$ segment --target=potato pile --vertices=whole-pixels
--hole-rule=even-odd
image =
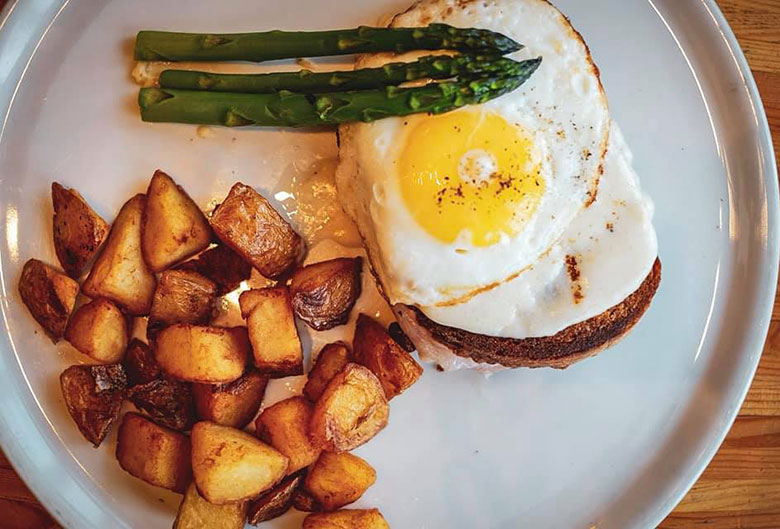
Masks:
[[[54,248],[64,272],[33,258],[24,265],[19,284],[20,297],[54,342],[63,338],[90,360],[87,364],[70,366],[59,377],[67,409],[84,437],[97,448],[119,417],[124,401],[138,409],[124,414],[118,429],[116,456],[122,469],[145,482],[183,494],[174,529],[238,528],[279,517],[291,508],[310,512],[303,524],[304,529],[377,529],[389,527],[378,510],[341,509],[360,498],[377,478],[371,464],[349,452],[371,439],[389,423],[389,401],[418,380],[423,370],[409,353],[405,338],[395,327],[392,337],[382,325],[364,314],[358,316],[352,348],[343,341],[327,345],[317,355],[302,394],[261,409],[268,380],[304,374],[304,358],[295,318],[320,332],[346,323],[361,291],[361,258],[340,258],[301,267],[305,251],[303,240],[263,196],[249,186],[237,182],[209,219],[171,177],[158,169],[145,192],[129,199],[110,227],[75,190],[52,184]],[[220,297],[237,290],[254,268],[274,285],[242,292],[238,299],[245,326],[223,327],[212,324]],[[146,341],[131,337],[135,318],[146,319]]]

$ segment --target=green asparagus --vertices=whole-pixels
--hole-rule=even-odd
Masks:
[[[312,93],[369,89],[422,79],[445,79],[457,77],[495,74],[510,77],[522,75],[527,68],[535,67],[532,61],[517,62],[507,58],[491,56],[458,55],[454,56],[427,56],[410,63],[390,63],[378,68],[368,68],[351,71],[328,72],[316,73],[306,70],[294,72],[250,74],[218,74],[206,72],[179,70],[165,70],[159,76],[159,86],[163,88],[216,91],[221,92],[272,93],[281,90]]]
[[[382,118],[420,113],[442,113],[470,104],[479,104],[516,89],[532,74],[534,68],[528,70],[524,75],[513,77],[492,76],[468,80],[448,81],[409,88],[390,86],[378,89],[320,94],[306,94],[283,91],[272,94],[257,94],[213,92],[152,88],[142,88],[138,96],[142,119],[149,122],[173,122],[209,125],[242,126],[250,125],[267,126],[302,127],[336,124],[355,121],[370,122]],[[535,63],[537,68],[542,59],[536,59]]]
[[[519,50],[522,46],[504,35],[487,30],[468,28],[461,29],[444,24],[432,24],[426,27],[412,28],[379,28],[363,26],[354,29],[304,32],[274,31],[252,33],[222,34],[184,33],[153,31],[140,31],[136,36],[135,58],[139,60],[160,61],[262,61],[291,58],[326,56],[360,53],[391,52],[402,52],[416,50],[453,50],[465,52],[502,55]]]

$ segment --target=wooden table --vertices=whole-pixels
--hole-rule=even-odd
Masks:
[[[762,360],[747,399],[734,426],[714,459],[699,481],[675,510],[661,525],[661,529],[686,529],[700,527],[711,529],[780,529],[780,298],[778,298]],[[718,0],[747,56],[759,87],[768,115],[774,139],[775,151],[780,159],[780,0]],[[33,529],[58,527],[15,473],[6,459],[0,454],[0,529]]]

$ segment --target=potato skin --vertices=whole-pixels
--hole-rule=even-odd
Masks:
[[[159,277],[153,299],[149,317],[149,327],[155,329],[168,325],[179,323],[206,324],[210,321],[215,307],[217,294],[217,287],[212,281],[194,271],[182,270],[165,270]]]
[[[178,492],[183,493],[192,479],[190,438],[183,434],[159,425],[137,413],[131,412],[125,414],[119,428],[116,452],[116,456],[121,467],[130,474],[150,484]]]
[[[65,331],[68,319],[74,307],[79,290],[78,283],[66,275],[36,259],[29,259],[23,267],[18,287],[21,298],[34,318],[55,342],[62,338]]]
[[[305,471],[301,471],[294,474],[289,475],[271,490],[258,498],[250,502],[248,509],[248,524],[255,525],[276,518],[286,513],[293,505],[293,495],[303,482]]]
[[[75,365],[68,368],[60,375],[60,383],[63,396],[69,413],[84,437],[96,447],[100,445],[119,415],[127,382],[122,365]]]
[[[185,431],[190,429],[195,421],[195,416],[192,392],[190,384],[182,382],[160,378],[146,383],[133,386],[128,392],[128,398],[137,408],[146,412],[159,424],[178,431]]]
[[[289,461],[285,456],[246,432],[206,421],[195,424],[192,430],[192,465],[195,481],[199,491],[208,502],[219,504],[230,503],[252,498],[271,488],[284,477]]]
[[[302,529],[390,529],[390,527],[377,509],[353,510],[346,509],[338,511],[325,513],[310,514],[303,521]]]
[[[388,333],[404,351],[411,353],[415,351],[416,347],[409,337],[405,334],[398,322],[392,322],[388,328]]]
[[[143,215],[142,246],[143,256],[150,269],[155,272],[159,272],[180,261],[195,254],[209,246],[212,238],[212,234],[208,221],[198,206],[181,187],[169,175],[158,169],[154,173],[147,190],[147,204]]]
[[[193,391],[198,417],[202,420],[206,420],[222,425],[242,429],[254,418],[262,402],[269,377],[254,370],[251,370],[240,378],[228,384],[221,385],[201,384],[193,384]]]
[[[250,278],[252,266],[230,248],[222,244],[219,244],[205,251],[196,257],[177,266],[177,270],[189,270],[199,273],[216,284],[218,289],[217,294],[221,296],[238,288],[241,282]]]
[[[317,502],[311,494],[302,487],[301,487],[293,492],[292,498],[293,506],[298,510],[304,512],[317,512],[322,511],[322,507]]]
[[[113,302],[103,298],[98,298],[81,306],[74,312],[69,321],[65,333],[65,339],[78,350],[99,362],[110,364],[121,362],[124,357],[128,342],[129,334],[127,318]]]
[[[422,374],[423,368],[392,338],[381,324],[364,314],[360,314],[357,321],[353,342],[353,357],[356,362],[369,368],[377,377],[381,383],[388,400],[400,394],[417,381]]]
[[[265,409],[258,417],[256,423],[256,432],[258,437],[278,450],[290,459],[287,472],[292,473],[308,466],[318,459],[320,448],[312,443],[309,437],[309,425],[311,421],[312,405],[304,397],[296,396],[281,401]]]
[[[187,324],[175,324],[160,331],[155,338],[153,348],[156,360],[162,371],[170,377],[184,381],[210,383],[228,383],[240,377],[244,372],[250,352],[250,347],[246,329],[242,327],[227,328],[207,326],[198,326]]]
[[[139,193],[123,205],[112,227],[107,240],[82,288],[84,293],[91,298],[105,297],[116,303],[128,313],[135,316],[142,316],[149,313],[156,283],[156,279],[143,258],[141,250],[141,223],[146,201],[145,195]]]
[[[53,235],[55,251],[60,262],[66,273],[72,277],[77,278],[81,275],[85,267],[98,251],[109,232],[109,226],[86,202],[76,190],[65,188],[57,182],[53,182],[51,190],[54,213],[53,218]]]
[[[315,404],[310,425],[311,439],[325,450],[335,452],[350,451],[367,442],[386,426],[389,418],[389,408],[384,391],[379,380],[368,368],[351,362],[328,383],[322,395]]]
[[[280,278],[290,272],[295,266],[303,253],[304,245],[301,238],[270,204],[264,197],[252,188],[241,183],[234,184],[225,200],[217,207],[211,218],[212,228],[219,239],[256,268],[265,277],[272,279]]]
[[[323,510],[330,511],[338,509],[359,499],[376,480],[376,472],[366,461],[355,455],[346,452],[342,453],[323,452],[309,470],[305,480],[305,488],[321,506]]]
[[[297,316],[314,329],[320,331],[329,329],[346,323],[350,313],[361,292],[362,257],[340,258],[308,265],[299,269],[292,275],[290,287],[293,308]]]
[[[128,346],[123,363],[127,375],[129,387],[150,382],[160,377],[162,373],[151,349],[147,344],[136,338],[133,338]]]
[[[349,347],[343,342],[336,342],[327,345],[321,350],[316,359],[314,366],[309,372],[307,381],[303,389],[303,393],[311,402],[316,402],[319,398],[330,380],[350,362],[352,356]]]
[[[247,503],[243,502],[218,505],[207,502],[198,492],[195,484],[191,483],[187,489],[180,505],[172,529],[243,529],[245,525]]]

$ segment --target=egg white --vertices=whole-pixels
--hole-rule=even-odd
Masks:
[[[534,215],[521,232],[487,248],[469,245],[468,233],[453,243],[442,242],[425,231],[410,214],[399,189],[398,161],[410,129],[426,116],[386,119],[369,124],[352,124],[340,127],[340,162],[336,177],[343,208],[356,222],[386,296],[392,302],[432,308],[462,302],[479,292],[493,288],[537,262],[554,244],[588,203],[596,196],[610,128],[609,112],[599,76],[586,45],[562,14],[545,0],[424,0],[393,19],[392,26],[418,26],[441,21],[458,27],[480,27],[502,32],[527,46],[511,57],[518,60],[542,56],[544,62],[536,72],[520,89],[482,105],[463,110],[496,113],[528,134],[539,157],[546,188]],[[362,57],[358,66],[373,66],[393,60],[412,60],[412,55],[397,57],[384,54]]]

